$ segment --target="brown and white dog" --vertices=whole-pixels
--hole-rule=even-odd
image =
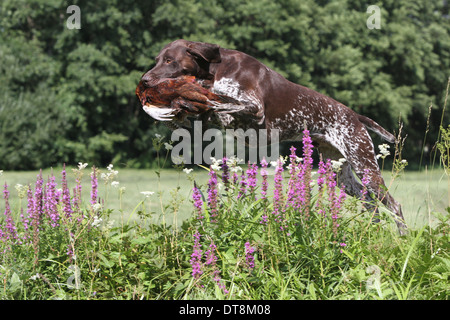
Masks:
[[[361,180],[366,169],[369,175],[368,191],[372,193],[393,213],[400,233],[405,234],[406,226],[400,205],[387,191],[378,165],[372,140],[368,133],[367,128],[373,131],[389,142],[395,142],[395,137],[371,119],[358,114],[335,100],[313,90],[289,81],[254,58],[240,51],[225,49],[213,44],[188,41],[179,39],[164,47],[156,58],[156,65],[142,76],[141,82],[150,87],[158,85],[160,81],[185,75],[191,75],[210,84],[212,92],[228,96],[240,102],[240,106],[231,113],[217,114],[219,124],[227,128],[244,129],[253,128],[270,130],[274,128],[278,129],[280,140],[299,140],[304,127],[308,128],[312,138],[324,159],[336,160],[343,158],[347,159],[340,171],[339,182],[345,185],[347,194],[359,197],[363,188],[352,173],[352,169]],[[165,121],[172,120],[170,107],[160,109],[146,110],[155,119]]]

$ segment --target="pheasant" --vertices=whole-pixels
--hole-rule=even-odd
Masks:
[[[145,112],[155,119],[162,121],[167,121],[176,120],[182,123],[188,115],[192,115],[196,116],[210,112],[225,110],[236,109],[236,106],[241,104],[237,100],[223,95],[213,93],[201,84],[207,86],[206,82],[198,82],[194,76],[182,76],[177,78],[169,78],[159,82],[156,86],[148,87],[141,80],[138,85],[135,92]]]

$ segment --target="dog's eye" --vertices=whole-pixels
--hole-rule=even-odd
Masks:
[[[174,61],[168,58],[166,58],[165,61],[166,65],[167,64],[173,63],[171,62]]]

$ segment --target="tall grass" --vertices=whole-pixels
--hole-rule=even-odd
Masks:
[[[162,190],[143,194],[144,200],[139,202],[127,216],[119,209],[120,222],[112,223],[113,212],[108,206],[109,195],[118,172],[111,166],[102,172],[94,167],[89,173],[83,164],[73,171],[74,185],[68,184],[65,168],[57,179],[53,172],[45,181],[42,173],[37,174],[35,185],[18,187],[21,201],[15,213],[9,205],[9,186],[4,186],[5,214],[0,225],[0,296],[4,299],[449,299],[448,277],[450,272],[449,229],[448,213],[435,213],[438,223],[418,229],[411,228],[406,236],[399,236],[391,216],[381,213],[381,223],[372,223],[372,212],[367,212],[361,201],[347,196],[344,189],[338,189],[332,164],[325,159],[318,164],[316,174],[312,170],[310,141],[305,131],[304,149],[300,153],[292,147],[290,156],[270,165],[266,163],[238,165],[235,159],[217,159],[208,169],[208,183],[200,184],[193,172],[185,171],[191,182],[192,215],[178,227],[177,214],[182,206],[177,187],[171,192],[172,202],[163,201]],[[155,205],[162,208],[160,219],[155,219]],[[171,212],[173,221],[167,221],[165,214]],[[119,196],[127,196],[118,188]],[[160,170],[157,175],[160,180],[163,174]]]

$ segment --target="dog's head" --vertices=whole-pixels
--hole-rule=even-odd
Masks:
[[[188,41],[180,39],[173,42],[165,46],[161,51],[156,58],[156,65],[150,70],[143,75],[142,80],[148,86],[154,86],[165,79],[178,77],[182,75],[191,75],[203,79],[211,79],[212,76],[209,72],[209,63],[217,63],[221,61],[219,47],[218,45],[206,43]]]

